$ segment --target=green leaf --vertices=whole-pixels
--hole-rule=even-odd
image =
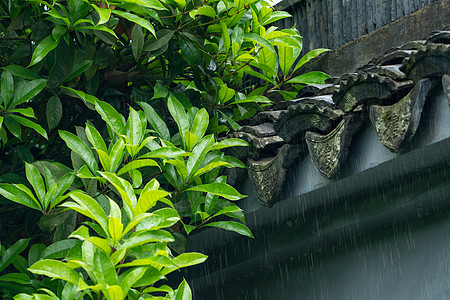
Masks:
[[[244,224],[233,221],[222,221],[218,222],[214,222],[203,225],[206,226],[215,227],[231,231],[233,231],[242,235],[247,236],[253,238],[253,234],[251,232]]]
[[[145,114],[147,120],[155,131],[157,132],[159,136],[165,140],[170,140],[170,134],[168,128],[166,124],[159,116],[153,108],[148,104],[144,102],[138,102],[138,103],[142,108]]]
[[[38,79],[30,81],[23,81],[18,84],[15,88],[14,96],[12,100],[9,104],[8,108],[12,108],[23,103],[28,101],[40,93],[44,88],[46,86],[47,80],[41,79]]]
[[[200,15],[208,16],[209,17],[213,19],[215,18],[216,14],[216,12],[214,8],[210,6],[200,6],[196,11],[195,16]]]
[[[133,161],[132,161],[120,169],[117,173],[119,176],[128,172],[132,170],[142,168],[142,167],[155,166],[159,168],[159,166],[157,162],[153,160],[149,159],[138,159]]]
[[[133,217],[132,212],[133,208],[136,206],[137,202],[135,193],[130,183],[127,181],[119,177],[115,174],[114,173],[102,172],[98,172],[102,175],[101,176],[105,178],[116,188],[125,204],[126,204],[125,207],[127,207],[130,219]]]
[[[62,105],[60,100],[57,96],[53,96],[49,98],[49,99],[46,106],[46,111],[47,123],[50,131],[58,126],[59,123],[61,119],[63,113],[62,109]]]
[[[111,169],[112,171],[116,171],[118,167],[122,162],[124,154],[125,144],[122,139],[120,139],[116,141],[116,142],[113,146],[110,151],[110,159]]]
[[[126,133],[126,129],[125,131],[126,125],[125,120],[122,115],[117,112],[110,104],[102,101],[96,101],[95,104],[95,108],[102,118],[107,124],[111,126],[112,130],[113,130],[119,135],[125,135]]]
[[[145,273],[147,269],[148,268],[142,267],[138,267],[140,268],[134,268],[123,277],[119,277],[120,285],[124,295],[127,295],[129,290]]]
[[[185,110],[183,106],[175,97],[169,96],[168,103],[167,103],[169,111],[172,116],[177,124],[180,133],[184,133],[189,126],[188,120],[187,117]]]
[[[230,103],[230,105],[236,104],[249,103],[263,103],[272,104],[272,101],[266,97],[264,96],[257,95],[253,95],[241,100],[233,101],[235,102]]]
[[[329,51],[331,50],[327,49],[319,48],[320,49],[315,49],[310,51],[301,58],[297,64],[294,69],[294,72],[306,63],[310,61],[312,59],[316,57],[325,52]]]
[[[166,158],[164,159],[174,158],[182,156],[192,156],[192,154],[181,149],[173,147],[161,147],[145,154],[144,154],[138,158],[140,159],[147,158]]]
[[[197,138],[199,140],[203,137],[206,131],[209,124],[209,116],[205,108],[203,108],[199,111],[198,111],[195,117],[190,130]]]
[[[80,243],[80,241],[79,240],[71,239],[64,239],[66,240],[61,240],[53,243],[48,246],[41,254],[40,258],[44,259],[48,259],[52,258],[57,259],[64,258],[74,246]]]
[[[30,284],[30,279],[27,274],[21,273],[10,273],[0,276],[0,281],[13,282],[21,284]]]
[[[292,17],[288,12],[282,11],[274,11],[271,13],[266,15],[266,16],[262,21],[262,25],[264,26],[284,18]]]
[[[174,241],[173,237],[172,236],[169,232],[162,230],[158,230],[154,231],[151,231],[141,232],[134,235],[117,248],[117,250],[126,249],[130,249],[147,243],[154,242],[170,242]]]
[[[0,194],[9,200],[31,208],[36,210],[43,211],[37,199],[33,195],[31,191],[23,185],[0,183]]]
[[[235,91],[235,90],[228,88],[225,84],[220,87],[218,95],[219,97],[220,103],[225,103],[233,98],[236,92]]]
[[[219,161],[217,162],[213,162],[204,167],[199,169],[192,177],[193,178],[197,177],[215,168],[223,166],[231,167],[233,166],[228,163],[223,161]]]
[[[15,243],[4,252],[0,260],[0,272],[2,271],[9,266],[20,253],[27,247],[30,240],[31,239],[21,239]]]
[[[230,48],[231,42],[230,36],[228,30],[226,23],[222,21],[220,21],[221,31],[221,35],[223,42],[224,46],[225,54],[228,54]]]
[[[246,196],[241,194],[235,189],[231,186],[225,183],[211,183],[209,184],[205,184],[196,186],[186,189],[186,191],[194,191],[210,193],[211,194],[220,196],[229,200],[235,201],[241,199]]]
[[[17,113],[21,114],[26,117],[32,118],[36,118],[34,111],[31,107],[26,107],[28,108],[18,108],[9,110],[9,112],[13,113]]]
[[[193,149],[192,152],[194,156],[190,157],[189,158],[186,165],[189,173],[188,181],[192,176],[197,170],[203,161],[204,158],[206,154],[210,151],[214,144],[214,137],[213,135],[208,135],[201,139]]]
[[[137,204],[133,211],[133,215],[135,215],[136,216],[146,212],[156,204],[156,202],[163,198],[168,196],[169,194],[168,192],[160,190],[150,190],[143,193],[142,193],[137,202]]]
[[[167,10],[167,8],[163,5],[162,5],[160,1],[156,0],[122,0],[121,2],[133,4],[138,4],[138,5],[154,9],[159,10]]]
[[[262,37],[256,34],[245,32],[247,33],[244,33],[244,41],[247,40],[261,45],[268,49],[269,51],[273,53],[273,55],[277,55],[276,54],[275,50],[271,43]]]
[[[278,46],[279,64],[284,76],[286,76],[288,72],[292,66],[294,61],[294,52],[292,47],[286,46]]]
[[[7,107],[9,102],[10,101],[14,91],[14,79],[10,71],[6,70],[4,70],[1,77],[0,86],[1,90],[0,91],[1,98],[0,105],[3,101],[5,107]]]
[[[312,84],[324,84],[326,79],[330,78],[331,76],[322,72],[318,71],[313,71],[298,76],[291,79],[286,82],[287,83],[291,83],[291,84],[295,83],[300,84],[307,84],[305,85]]]
[[[88,108],[93,110],[96,102],[99,101],[95,96],[87,94],[81,91],[77,90],[67,87],[61,87],[61,90],[70,95],[83,101]]]
[[[100,8],[97,6],[93,4],[91,4],[97,12],[99,16],[99,20],[97,24],[98,25],[106,23],[110,18],[111,13],[111,9],[107,8]]]
[[[106,153],[108,151],[104,140],[100,134],[96,129],[95,127],[88,124],[87,124],[85,129],[86,135],[89,141],[93,146],[95,148],[101,150]]]
[[[106,289],[107,291],[108,297],[109,295],[108,299],[113,300],[122,300],[124,296],[124,294],[121,287],[117,285],[108,286],[110,285],[108,285]]]
[[[66,143],[69,148],[80,156],[87,165],[88,165],[92,172],[98,171],[98,165],[96,160],[91,150],[80,138],[73,134],[67,131],[59,130],[59,134]]]
[[[150,51],[150,52],[158,50],[164,47],[172,38],[175,32],[173,30],[167,29],[162,29],[157,32],[156,33],[156,38],[152,37],[145,42],[144,46],[143,51]]]
[[[131,37],[132,41],[131,43],[133,56],[136,61],[137,62],[138,62],[143,50],[144,44],[144,35],[140,26],[139,25],[135,25],[132,30]]]
[[[118,285],[118,278],[113,264],[110,258],[102,251],[94,251],[94,275],[97,279],[98,283],[105,285]]]
[[[36,73],[29,69],[26,69],[25,67],[17,65],[9,65],[7,66],[2,69],[7,70],[12,74],[12,75],[26,79],[30,80],[39,79],[40,79],[38,75]]]
[[[233,33],[231,37],[232,45],[232,49],[233,57],[236,57],[244,40],[244,32],[242,28],[240,27],[235,27],[233,31]]]
[[[195,66],[201,61],[202,57],[200,50],[192,43],[188,40],[184,38],[180,38],[180,48],[183,55],[183,57],[187,62],[190,66]]]
[[[161,272],[155,268],[151,267],[148,267],[144,275],[137,281],[133,284],[133,287],[149,286],[152,285],[159,280],[166,278],[161,274]]]
[[[31,164],[25,163],[26,171],[26,176],[28,180],[31,184],[36,193],[36,194],[41,202],[42,203],[44,199],[46,192],[46,190],[44,182],[38,170],[35,166]],[[44,209],[48,208],[44,206]]]
[[[65,281],[69,282],[77,286],[81,289],[85,289],[89,287],[88,286],[77,272],[73,270],[64,263],[56,260],[45,259],[37,262],[31,266],[28,270],[31,272],[36,274],[48,276],[55,279],[61,279]]]
[[[182,282],[179,286],[176,295],[175,300],[191,300],[192,298],[192,293],[190,288],[188,284],[184,278]]]
[[[11,119],[12,118],[23,126],[30,128],[34,130],[46,139],[48,139],[47,133],[46,132],[40,125],[25,118],[15,115],[11,115]]]
[[[40,42],[35,49],[32,56],[31,61],[28,67],[30,67],[41,61],[44,57],[58,45],[60,39],[56,40],[52,37],[54,36],[49,35]]]
[[[155,31],[153,25],[148,21],[131,13],[126,12],[117,10],[113,10],[112,12],[120,17],[121,17],[128,20],[129,21],[141,26],[142,27],[148,30],[151,34],[155,36]]]
[[[106,232],[108,232],[108,222],[106,214],[100,204],[91,197],[90,196],[79,191],[73,191],[68,194],[76,202],[64,202],[61,206],[73,209],[82,214],[96,221],[102,228]]]

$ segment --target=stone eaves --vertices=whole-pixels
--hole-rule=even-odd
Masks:
[[[332,78],[324,85],[309,86],[301,91],[297,100],[278,103],[253,118],[239,131],[234,133],[232,137],[239,137],[251,143],[249,148],[235,151],[234,155],[242,159],[247,159],[249,178],[253,185],[257,198],[265,205],[272,206],[283,188],[288,167],[309,155],[317,169],[324,178],[337,179],[346,161],[349,147],[355,134],[364,126],[373,126],[381,143],[393,152],[402,152],[414,136],[419,126],[423,108],[431,93],[437,89],[443,89],[450,104],[450,36],[450,31],[441,31],[433,33],[423,40],[410,42],[402,46],[388,51],[383,55],[374,59],[351,74],[345,74],[337,78]]]

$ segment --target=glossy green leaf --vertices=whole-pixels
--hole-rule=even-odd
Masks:
[[[12,184],[0,183],[0,194],[9,200],[28,207],[41,211],[42,209],[37,199],[33,195],[29,189],[22,185]]]
[[[279,64],[284,76],[286,76],[288,72],[292,66],[294,61],[293,50],[293,48],[288,46],[278,46]]]
[[[158,10],[167,10],[167,8],[158,0],[122,0],[121,2],[133,4],[137,4],[142,6]]]
[[[60,39],[56,40],[52,37],[54,36],[49,35],[40,42],[36,47],[34,51],[32,56],[31,61],[28,67],[32,66],[39,62],[51,51],[58,45]]]
[[[125,135],[126,133],[125,127],[126,125],[125,120],[122,115],[117,112],[110,104],[102,101],[96,101],[95,103],[95,107],[96,111],[100,114],[102,118],[117,134],[121,135]]]
[[[70,250],[78,244],[81,242],[78,240],[70,239],[66,239],[64,240],[58,241],[51,244],[41,253],[41,257],[40,258],[44,259],[48,259],[52,258],[55,259],[63,258],[68,254]]]
[[[143,50],[144,44],[144,35],[140,26],[138,25],[133,26],[133,27],[131,35],[132,43],[131,42],[133,56],[136,61],[137,62],[138,62],[141,56]]]
[[[316,57],[325,52],[330,51],[329,49],[325,49],[319,48],[320,49],[315,49],[310,51],[301,58],[297,64],[294,69],[294,72],[306,63],[310,61],[312,59]]]
[[[95,127],[88,124],[86,124],[86,126],[85,130],[87,138],[94,148],[107,152],[107,148],[104,140],[100,134]]]
[[[169,43],[169,42],[172,38],[175,32],[173,30],[167,29],[162,29],[157,32],[156,33],[156,38],[152,37],[145,42],[144,46],[143,51],[156,51],[162,48]]]
[[[59,134],[61,138],[65,141],[67,146],[73,151],[78,154],[89,167],[92,172],[98,171],[98,165],[96,160],[92,152],[88,146],[77,136],[69,132],[65,131],[59,130]]]
[[[12,108],[28,101],[40,93],[44,88],[46,86],[47,80],[41,79],[37,79],[30,81],[23,81],[18,84],[15,88],[14,94],[12,99],[9,104],[8,108]]]
[[[31,164],[25,163],[26,175],[28,181],[29,181],[33,188],[41,203],[43,202],[46,192],[44,181],[40,174],[38,170],[35,166]],[[45,205],[43,209],[46,209]]]
[[[153,35],[155,36],[155,31],[153,25],[148,21],[134,14],[127,12],[117,10],[113,10],[112,12],[120,17],[121,17],[146,29]]]
[[[15,115],[11,115],[12,120],[13,119],[17,122],[21,124],[21,125],[32,129],[42,136],[46,139],[48,139],[48,136],[46,131],[38,124],[34,122],[20,116]]]
[[[204,192],[220,196],[229,200],[235,201],[244,198],[245,196],[241,194],[235,189],[231,186],[227,184],[223,183],[211,183],[209,184],[205,184],[192,187],[187,189],[187,191],[193,191]]]
[[[36,79],[40,79],[38,75],[36,73],[29,69],[26,69],[25,67],[17,65],[9,65],[7,66],[2,69],[7,70],[13,75],[25,79],[32,80]]]
[[[30,239],[22,239],[16,242],[3,253],[0,259],[0,272],[2,271],[9,266],[20,253],[25,250],[25,249],[28,245]]]
[[[50,131],[58,126],[59,123],[61,119],[63,112],[63,110],[62,105],[60,100],[57,96],[53,96],[49,98],[49,99],[46,106],[46,111],[47,123]]]
[[[0,104],[4,102],[4,106],[8,106],[8,104],[12,97],[14,90],[14,79],[10,71],[8,70],[3,70],[1,78],[0,85],[1,91],[0,89],[1,100]]]
[[[185,132],[185,131],[189,126],[188,120],[187,117],[185,110],[183,106],[175,97],[169,96],[168,103],[168,107],[169,111],[177,124],[180,133]]]
[[[100,204],[91,197],[90,196],[79,191],[74,191],[69,193],[69,196],[76,202],[64,202],[61,206],[73,209],[86,216],[96,221],[102,228],[106,233],[108,228],[108,223],[106,214]]]
[[[107,290],[108,299],[113,300],[122,300],[124,296],[124,294],[121,287],[118,285],[111,285],[113,286],[108,286],[106,290]]]
[[[215,18],[216,14],[216,12],[214,8],[210,6],[206,5],[198,8],[194,16],[201,15],[207,16],[213,19]]]
[[[65,281],[69,282],[77,286],[81,289],[86,289],[88,286],[77,272],[73,270],[64,263],[59,261],[55,260],[44,259],[37,262],[31,266],[28,270],[31,272],[36,274],[48,276],[55,279],[61,279]]]
[[[87,94],[81,91],[77,90],[67,87],[61,87],[61,90],[67,94],[79,99],[82,100],[89,109],[94,109],[94,104],[95,106],[96,101],[100,101],[95,96]]]
[[[262,25],[264,26],[279,20],[282,19],[292,17],[288,12],[282,11],[274,11],[266,16],[262,21]]]
[[[194,66],[198,64],[202,58],[201,52],[197,47],[197,46],[190,41],[184,38],[180,38],[180,47],[183,57],[189,65]]]
[[[329,75],[319,71],[313,71],[311,72],[305,73],[296,77],[293,78],[286,82],[287,83],[291,83],[291,84],[295,83],[300,84],[307,84],[305,85],[312,84],[324,84],[326,79],[330,78],[330,76]]]
[[[7,282],[13,282],[21,284],[28,284],[30,283],[30,279],[27,274],[23,273],[10,273],[0,276],[0,281]]]
[[[139,267],[133,269],[129,272],[124,275],[126,276],[120,277],[119,276],[120,285],[124,295],[127,295],[129,290],[145,273],[147,269],[147,268],[143,267]]]
[[[175,300],[191,300],[192,298],[192,293],[190,288],[188,284],[184,278],[182,282],[179,286],[175,297]]]
[[[195,174],[191,177],[194,178],[200,176],[209,171],[218,167],[224,166],[231,167],[233,166],[224,161],[219,161],[217,162],[213,162],[195,172]]]
[[[145,154],[144,154],[138,158],[140,159],[147,158],[163,158],[167,159],[180,157],[183,156],[192,156],[192,153],[186,152],[183,150],[178,148],[172,147],[161,147]]]
[[[9,110],[9,112],[14,113],[18,113],[23,115],[23,116],[36,119],[33,108],[29,107],[25,108],[17,108]]]
[[[163,198],[168,196],[169,194],[168,192],[161,190],[151,190],[143,193],[139,198],[135,207],[132,213],[136,216],[146,212],[156,204],[156,202]]]
[[[226,54],[228,54],[230,48],[231,42],[231,40],[226,23],[222,21],[220,22],[221,30],[221,36],[222,38],[225,51]]]
[[[110,156],[111,171],[116,171],[119,166],[122,162],[124,155],[125,144],[122,139],[118,139],[111,149],[109,158]]]
[[[117,173],[119,176],[128,172],[132,170],[137,169],[144,167],[159,167],[158,163],[156,161],[149,159],[138,159],[133,161],[132,161],[120,169]]]
[[[102,175],[101,176],[108,180],[117,190],[122,198],[128,211],[127,213],[131,213],[132,213],[133,208],[135,207],[137,203],[136,196],[132,187],[130,183],[127,181],[117,176],[116,174],[107,172],[98,172]],[[129,216],[131,219],[134,215],[130,214]]]
[[[251,41],[255,43],[263,46],[269,50],[269,51],[275,55],[276,55],[275,49],[274,48],[271,43],[262,37],[256,34],[247,32],[245,33],[244,34],[244,41],[246,40]]]
[[[247,236],[253,238],[253,235],[249,229],[244,224],[233,221],[221,221],[217,222],[213,222],[204,225],[207,226],[214,227],[224,229],[229,231],[233,231],[242,235]]]
[[[117,250],[126,249],[130,249],[137,246],[152,242],[170,242],[174,241],[172,236],[169,232],[162,230],[158,230],[156,231],[148,231],[140,233],[138,233],[134,235],[130,238],[126,240],[123,244],[119,246]]]
[[[209,116],[205,108],[203,108],[199,111],[198,111],[195,117],[190,130],[197,138],[198,140],[202,138],[204,135],[206,131],[209,124]]]
[[[166,124],[159,116],[153,108],[148,104],[144,102],[138,102],[138,103],[142,108],[145,114],[147,120],[155,131],[157,132],[159,136],[165,140],[170,140],[170,134]]]
[[[106,23],[110,18],[111,13],[111,9],[107,8],[100,8],[97,6],[93,4],[91,4],[94,8],[98,14],[99,16],[99,20],[97,24],[98,25]]]

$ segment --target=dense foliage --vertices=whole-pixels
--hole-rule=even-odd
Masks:
[[[239,128],[238,121],[251,117],[269,103],[272,92],[291,100],[305,83],[322,83],[328,76],[320,72],[292,75],[305,63],[325,50],[317,49],[299,58],[303,41],[295,28],[279,30],[272,23],[290,15],[273,9],[262,0],[128,0],[124,1],[52,0],[0,0],[0,62],[1,66],[0,95],[0,182],[1,206],[0,289],[4,296],[19,299],[72,299],[77,298],[138,299],[145,298],[190,299],[190,288],[184,280],[176,290],[162,283],[168,274],[178,269],[203,262],[207,257],[199,253],[185,253],[185,237],[194,229],[209,226],[229,230],[251,237],[240,209],[232,202],[244,197],[227,183],[223,168],[245,167],[241,162],[223,152],[224,148],[247,145],[239,139],[218,139],[222,134]]]

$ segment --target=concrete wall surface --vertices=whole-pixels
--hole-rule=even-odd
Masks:
[[[279,21],[276,25],[280,27],[289,28],[295,25],[298,29],[304,38],[304,46],[307,51],[316,48],[325,48],[334,49],[388,24],[398,19],[440,0],[326,0],[284,0],[276,6],[277,9],[284,10],[290,13],[293,17]]]

